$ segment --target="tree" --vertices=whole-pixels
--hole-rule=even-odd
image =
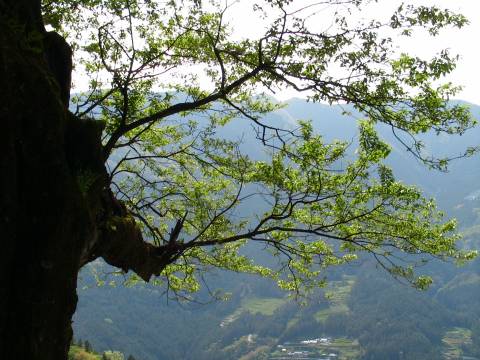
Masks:
[[[0,0],[0,59],[2,140],[0,144],[0,230],[4,240],[1,255],[0,346],[2,358],[27,359],[65,359],[72,334],[70,321],[76,305],[76,279],[80,267],[98,258],[140,279],[161,282],[180,294],[198,290],[197,276],[213,267],[260,274],[271,278],[288,291],[301,291],[324,283],[324,268],[353,261],[359,252],[370,254],[389,272],[422,288],[431,281],[414,273],[414,265],[431,256],[467,260],[475,254],[456,249],[453,221],[443,222],[433,203],[423,198],[417,189],[398,183],[389,168],[382,164],[390,149],[377,135],[374,124],[386,123],[413,155],[435,167],[444,168],[446,160],[427,157],[415,135],[432,129],[440,133],[461,133],[474,124],[466,107],[445,103],[458,89],[449,84],[433,85],[454,68],[455,59],[445,50],[431,60],[395,53],[393,40],[381,33],[411,34],[422,28],[434,36],[445,26],[461,27],[467,22],[463,16],[433,7],[400,6],[389,18],[350,24],[351,15],[369,5],[364,0],[330,0],[301,7],[288,0],[258,0],[251,14],[269,23],[259,38],[232,40],[227,20],[230,4],[224,7],[212,1],[90,0],[66,1]],[[357,155],[348,155],[346,142],[326,143],[308,122],[298,122],[298,129],[282,128],[264,121],[264,116],[280,107],[256,90],[275,91],[286,87],[308,93],[311,100],[350,104],[367,118],[360,123]],[[252,125],[259,143],[269,152],[269,158],[255,159],[244,154],[238,141],[217,137],[217,132],[236,117]],[[68,110],[72,48],[75,54],[74,63],[90,81],[91,91],[72,98],[74,112]],[[279,268],[267,267],[239,254],[245,243],[259,243],[278,259]],[[332,26],[317,31],[311,20],[319,6],[331,9]],[[256,213],[239,211],[254,198]],[[57,31],[47,32],[44,23]],[[409,255],[398,262],[399,254]],[[194,73],[202,72],[202,82]]]

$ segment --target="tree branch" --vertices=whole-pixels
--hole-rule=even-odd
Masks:
[[[223,88],[203,98],[196,101],[179,103],[173,105],[161,111],[146,117],[137,120],[125,125],[119,127],[111,136],[104,148],[104,157],[108,158],[115,145],[120,138],[128,132],[143,125],[148,124],[161,119],[181,112],[190,111],[211,103],[222,98],[227,94],[239,87],[249,80],[253,78],[266,68],[265,64],[260,64],[252,70]]]

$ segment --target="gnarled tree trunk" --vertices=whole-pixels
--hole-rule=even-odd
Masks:
[[[98,236],[98,222],[102,209],[102,200],[100,193],[104,190],[106,173],[103,164],[99,131],[91,130],[93,125],[77,121],[66,109],[62,89],[47,62],[44,40],[47,36],[41,23],[39,1],[0,1],[0,77],[1,81],[0,120],[2,139],[0,144],[0,234],[2,241],[0,257],[0,359],[66,359],[69,344],[72,336],[71,319],[77,303],[76,288],[77,273],[88,255],[89,246]],[[84,180],[86,175],[95,177],[95,181]],[[90,186],[87,190],[82,181]]]
[[[44,34],[39,17],[39,1],[7,1],[0,1],[0,128],[0,235],[1,239],[0,266],[0,359],[66,359],[69,344],[72,336],[71,319],[76,307],[76,281],[85,247],[96,231],[92,218],[94,213],[88,200],[80,190],[76,171],[69,158],[77,144],[68,144],[71,117],[60,99],[58,87],[47,68],[41,41]]]
[[[108,263],[126,270],[133,270],[146,280],[159,272],[175,258],[179,250],[172,247],[156,247],[144,241],[135,223],[124,206],[114,198],[110,190],[101,140],[102,127],[99,122],[77,119],[68,110],[68,97],[71,66],[69,47],[59,35],[45,32],[40,13],[40,0],[0,0],[0,237],[1,241],[0,262],[0,359],[30,360],[34,359],[65,360],[72,336],[71,319],[77,304],[76,286],[78,270],[85,264],[98,257],[103,257]]]

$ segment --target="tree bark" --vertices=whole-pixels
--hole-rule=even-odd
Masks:
[[[158,275],[167,264],[174,260],[178,252],[174,247],[156,247],[144,241],[138,228],[125,207],[115,199],[110,190],[101,141],[102,126],[99,122],[76,119],[68,110],[65,103],[65,85],[52,68],[44,41],[47,35],[40,18],[40,0],[0,0],[0,236],[2,243],[0,254],[0,359],[30,360],[34,359],[65,360],[72,336],[71,319],[77,304],[76,285],[78,271],[82,266],[100,256],[109,263],[125,270],[133,270],[147,281],[153,275]]]
[[[76,286],[77,274],[88,253],[89,244],[96,239],[98,233],[96,220],[100,207],[93,194],[103,187],[99,181],[83,192],[81,174],[106,174],[103,164],[99,132],[79,131],[90,127],[83,125],[70,115],[61,99],[60,88],[47,64],[43,51],[42,37],[46,34],[39,18],[39,1],[0,1],[0,46],[0,77],[1,81],[0,118],[2,139],[0,145],[0,231],[2,242],[0,257],[0,359],[66,359],[72,334],[71,319],[77,303]],[[87,150],[88,157],[81,154]]]
[[[77,302],[76,283],[82,251],[88,239],[92,238],[94,231],[88,202],[82,197],[77,180],[67,158],[66,132],[70,119],[66,110],[59,100],[58,89],[52,81],[41,52],[41,44],[31,40],[36,38],[29,35],[37,33],[41,34],[26,1],[18,1],[10,14],[6,12],[0,17],[0,76],[1,82],[0,119],[2,139],[0,145],[0,232],[2,240],[2,249],[0,256],[0,359],[66,359],[72,333],[71,320]],[[1,3],[3,10],[9,5],[9,1]],[[29,26],[18,27],[23,23]]]

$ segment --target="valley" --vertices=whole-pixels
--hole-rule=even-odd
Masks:
[[[90,341],[98,351],[113,350],[134,354],[138,360],[266,360],[270,359],[409,360],[471,360],[480,358],[480,279],[477,260],[461,267],[436,260],[418,269],[432,276],[435,283],[426,291],[420,292],[386,274],[371,258],[361,257],[357,262],[345,268],[330,268],[326,274],[328,287],[313,291],[306,299],[291,299],[272,282],[252,276],[223,272],[210,273],[206,279],[209,289],[219,289],[231,295],[228,301],[212,301],[207,292],[200,292],[194,302],[171,300],[165,296],[165,288],[139,284],[129,288],[121,285],[129,279],[124,275],[109,275],[110,270],[99,263],[87,266],[82,273],[78,288],[80,300],[74,322],[75,336]],[[415,162],[399,146],[395,145],[388,163],[402,181],[418,184],[428,196],[435,197],[449,217],[457,217],[464,236],[460,244],[467,248],[478,248],[480,244],[480,199],[475,196],[480,176],[480,163],[477,157],[453,163],[449,173],[434,172]],[[289,127],[293,118],[315,118],[315,114],[321,114],[321,121],[314,123],[316,129],[328,139],[343,135],[355,138],[355,125],[338,110],[324,105],[292,100],[286,110],[273,115],[271,119]],[[440,139],[426,136],[425,142],[435,152],[448,147],[454,154],[466,144],[476,141],[480,135],[476,130],[460,138]],[[244,133],[246,125],[233,122],[223,129],[223,135]],[[262,152],[254,139],[246,138],[244,146],[251,155]],[[268,261],[256,248],[249,248],[259,261]],[[382,135],[395,144],[389,132],[380,128]],[[98,286],[114,281],[116,286]],[[480,108],[475,106],[472,111],[478,116]],[[331,127],[332,120],[339,126]],[[248,203],[249,207],[262,206]]]

